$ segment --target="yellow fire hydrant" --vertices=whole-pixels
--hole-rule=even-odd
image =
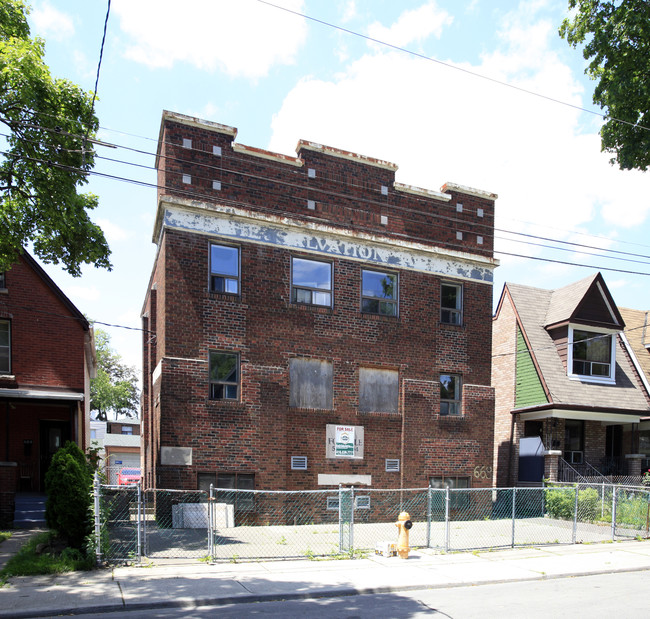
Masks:
[[[410,519],[410,515],[406,512],[401,512],[398,517],[398,521],[394,524],[399,528],[399,533],[397,547],[397,552],[400,558],[407,559],[410,550],[409,543],[409,531],[412,527],[412,523]]]

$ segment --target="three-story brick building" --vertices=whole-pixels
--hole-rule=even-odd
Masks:
[[[354,483],[390,488],[449,484],[457,486],[490,486],[493,448],[494,393],[490,385],[494,214],[495,194],[447,183],[439,192],[396,183],[395,164],[300,140],[295,158],[235,143],[236,128],[164,111],[157,156],[159,195],[153,239],[157,253],[143,309],[144,338],[142,427],[146,484],[153,487],[202,488],[209,486],[266,489],[310,489]]]

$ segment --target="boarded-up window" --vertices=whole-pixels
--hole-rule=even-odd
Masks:
[[[394,370],[371,368],[359,368],[359,382],[360,386],[359,401],[359,408],[360,412],[381,412],[398,413],[398,371]]]
[[[333,409],[332,387],[333,371],[331,362],[311,359],[290,359],[289,363],[290,377],[290,406],[299,408],[328,409]]]

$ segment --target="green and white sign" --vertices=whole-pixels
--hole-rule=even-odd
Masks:
[[[353,426],[336,426],[335,437],[335,457],[354,457],[354,442],[355,430]]]
[[[363,459],[364,426],[356,426],[332,424],[326,424],[326,458],[340,458]]]

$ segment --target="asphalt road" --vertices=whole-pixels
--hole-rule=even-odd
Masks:
[[[650,616],[649,571],[633,572],[500,584],[446,588],[371,595],[359,595],[303,600],[234,604],[223,606],[113,613],[106,617],[124,616],[133,619],[220,617],[260,617],[309,619],[319,617],[336,617],[340,619],[369,619],[405,617],[442,617],[454,619],[500,618],[550,619],[587,617],[591,619],[637,619]],[[98,614],[79,616],[97,619]]]

